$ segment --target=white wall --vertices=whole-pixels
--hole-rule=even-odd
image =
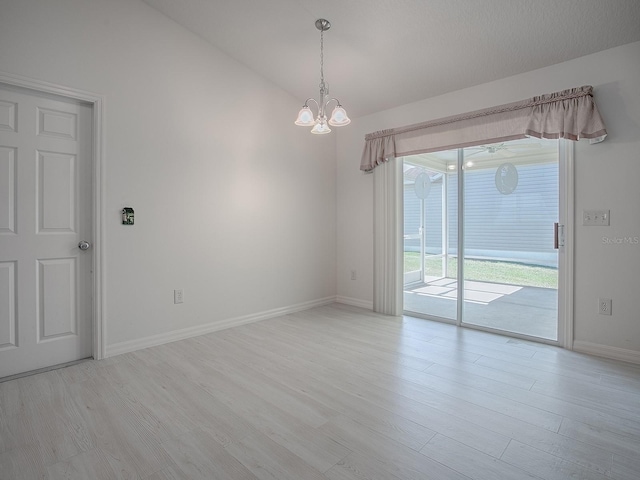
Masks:
[[[122,350],[122,342],[135,342],[146,337],[335,297],[336,220],[335,136],[316,137],[292,124],[300,102],[141,2],[133,0],[0,0],[0,71],[101,94],[106,97],[106,304],[107,342],[112,351]],[[135,208],[135,227],[120,226],[120,211],[125,205]],[[173,306],[173,289],[184,288],[185,304]]]
[[[337,271],[338,297],[344,302],[372,306],[373,212],[372,205],[373,177],[359,172],[359,165],[365,134],[386,128],[397,127],[529,98],[536,95],[584,85],[594,85],[596,102],[608,128],[609,136],[603,143],[596,145],[580,142],[575,147],[576,220],[575,271],[575,348],[585,351],[640,362],[640,244],[606,244],[602,238],[640,237],[640,112],[640,43],[634,43],[542,69],[422,101],[354,120],[349,131],[338,132],[338,267]],[[582,227],[581,216],[582,209],[611,209],[611,227]],[[597,314],[597,297],[613,298],[612,317],[604,317]],[[351,280],[350,272],[357,269],[357,280]]]

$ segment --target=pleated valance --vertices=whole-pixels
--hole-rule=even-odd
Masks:
[[[577,140],[584,138],[590,139],[591,143],[603,141],[607,134],[605,126],[593,100],[593,88],[588,85],[559,92],[538,96],[526,100],[404,127],[384,130],[366,135],[360,170],[369,171],[390,158],[512,140],[529,137]]]

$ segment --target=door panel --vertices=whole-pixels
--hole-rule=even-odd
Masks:
[[[464,206],[463,273],[464,279],[462,323],[536,337],[554,341],[558,340],[558,251],[554,249],[554,223],[559,221],[559,169],[557,141],[523,140],[463,149],[463,196]]]
[[[15,218],[16,214],[15,210],[16,204],[15,200],[17,176],[16,175],[16,149],[9,147],[0,147],[0,235],[7,234],[15,234]]]
[[[76,155],[38,151],[38,188],[37,192],[38,200],[38,222],[39,226],[38,233],[65,232],[74,233],[76,219],[75,205],[76,187],[75,176]]]
[[[450,231],[447,227],[448,219],[454,217],[449,210],[458,204],[447,192],[454,173],[448,173],[446,161],[442,158],[442,151],[433,154],[417,155],[405,158],[403,162],[404,180],[404,257],[405,271],[403,300],[405,311],[437,317],[441,319],[455,320],[457,313],[457,296],[455,258],[451,253],[456,251],[450,248]]]
[[[76,258],[67,258],[65,259],[39,260],[38,285],[38,297],[39,341],[55,338],[67,335],[75,335],[77,331],[77,317],[75,295],[78,287],[76,279]]]
[[[11,375],[88,357],[92,347],[91,286],[92,250],[80,251],[77,244],[82,240],[91,241],[91,107],[78,102],[14,87],[0,85],[0,377]]]
[[[15,277],[15,262],[0,262],[0,351],[9,348],[16,346],[16,338],[17,324],[15,290],[16,292]]]

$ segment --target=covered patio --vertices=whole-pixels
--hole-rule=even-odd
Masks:
[[[474,325],[552,340],[557,340],[557,290],[552,288],[512,285],[478,281],[464,281],[464,320],[466,324]],[[457,313],[457,303],[458,291],[456,278],[426,277],[424,282],[404,286],[404,309],[407,314],[429,312],[429,317],[444,319],[455,321]]]

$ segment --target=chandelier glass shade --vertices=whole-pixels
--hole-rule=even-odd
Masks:
[[[337,127],[348,125],[350,120],[345,110],[336,98],[330,98],[328,84],[324,81],[323,64],[323,37],[324,31],[328,30],[331,26],[330,21],[323,19],[318,19],[315,23],[316,28],[320,30],[321,36],[320,77],[321,75],[319,102],[312,98],[308,98],[299,112],[295,124],[299,126],[312,126],[311,133],[316,134],[324,134],[332,132],[329,125]],[[327,119],[326,112],[327,108],[332,101],[336,103],[329,119]],[[316,106],[317,110],[316,116],[310,106],[310,102]]]

